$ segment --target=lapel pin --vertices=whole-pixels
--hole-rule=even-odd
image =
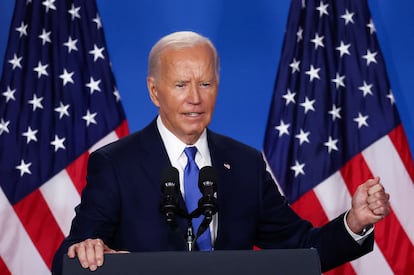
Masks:
[[[226,163],[224,163],[224,167],[229,170],[230,170],[230,164]]]

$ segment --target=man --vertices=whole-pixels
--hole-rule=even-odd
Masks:
[[[195,147],[195,161],[198,167],[213,166],[217,172],[217,204],[218,212],[214,217],[208,232],[209,244],[216,250],[264,248],[297,248],[314,247],[318,249],[323,270],[329,269],[367,253],[373,249],[373,224],[383,219],[389,212],[389,197],[376,177],[360,185],[353,197],[350,210],[322,227],[314,229],[311,224],[299,218],[291,209],[285,199],[278,191],[274,181],[266,170],[266,165],[259,151],[207,129],[212,117],[218,90],[219,78],[219,60],[215,47],[208,39],[194,32],[177,32],[166,36],[156,43],[150,52],[147,84],[151,100],[159,109],[159,116],[142,130],[116,142],[102,148],[91,154],[88,165],[87,183],[70,232],[55,256],[54,271],[59,273],[63,254],[67,252],[70,258],[77,257],[84,268],[95,269],[103,264],[105,253],[148,251],[187,250],[184,237],[171,229],[159,207],[163,197],[160,187],[161,172],[165,167],[174,166],[180,171],[180,183],[184,180],[187,163],[186,147]],[[189,192],[181,183],[180,207],[185,208],[184,196]],[[182,232],[186,230],[187,222],[185,218],[176,217]]]

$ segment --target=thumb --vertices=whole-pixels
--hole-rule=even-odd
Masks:
[[[116,251],[110,248],[106,245],[104,245],[104,253],[115,253]]]
[[[373,186],[377,184],[379,184],[380,180],[380,179],[377,175],[375,178],[367,180],[364,184],[363,184],[366,189],[370,189]]]

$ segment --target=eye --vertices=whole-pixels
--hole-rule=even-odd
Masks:
[[[211,84],[210,82],[202,82],[201,81],[200,86],[204,87],[208,87],[212,85]]]
[[[183,82],[179,82],[174,85],[178,88],[182,88],[186,86],[187,85]]]

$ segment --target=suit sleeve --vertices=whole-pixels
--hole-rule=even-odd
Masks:
[[[119,193],[117,181],[117,177],[110,161],[103,153],[94,152],[90,156],[88,163],[88,174],[87,179],[88,183],[83,191],[81,203],[75,209],[76,215],[73,220],[69,236],[65,238],[55,255],[52,267],[53,274],[61,274],[63,255],[66,255],[68,249],[72,244],[77,243],[89,238],[101,238],[106,244],[110,244],[118,219],[120,210],[119,203]]]
[[[362,245],[358,244],[347,231],[343,219],[343,214],[321,227],[314,227],[307,221],[300,218],[292,209],[284,196],[282,196],[270,174],[265,169],[264,163],[261,174],[260,197],[260,219],[258,228],[257,245],[263,248],[317,248],[320,258],[322,271],[326,271],[363,255],[371,251],[373,247],[374,238],[372,234],[364,241]]]

